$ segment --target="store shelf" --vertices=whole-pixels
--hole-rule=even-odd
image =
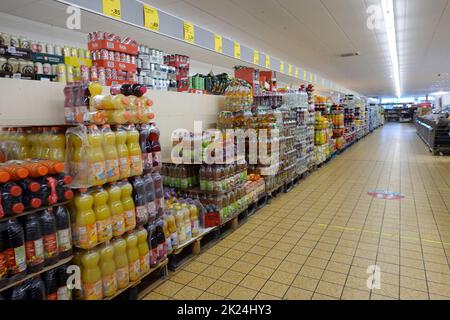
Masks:
[[[20,217],[26,216],[40,211],[46,210],[46,209],[58,206],[63,206],[68,204],[72,201],[66,201],[64,202],[63,202],[52,205],[41,207],[36,209],[28,210],[20,214],[15,215],[11,216],[6,216],[0,219],[0,223],[4,221],[7,221],[12,219],[16,219]]]
[[[182,244],[175,249],[174,248],[172,254],[176,255],[177,254],[183,250],[185,248],[196,241],[200,240],[201,238],[211,232],[217,228],[218,227],[209,227],[211,228],[203,229],[203,230],[198,236],[194,237],[193,237],[188,241]]]

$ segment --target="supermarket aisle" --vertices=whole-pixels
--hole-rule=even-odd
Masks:
[[[236,231],[187,264],[167,281],[148,295],[146,299],[392,299],[450,299],[450,157],[432,157],[416,135],[414,126],[405,124],[387,124],[299,184],[291,193],[279,196]],[[383,189],[400,192],[406,197],[402,200],[388,201],[371,197],[366,193],[371,189]],[[381,268],[381,289],[367,289],[367,267],[375,264]]]

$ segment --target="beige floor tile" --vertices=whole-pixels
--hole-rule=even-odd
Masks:
[[[143,298],[143,300],[169,300],[169,297],[167,296],[162,295],[153,291]]]
[[[351,266],[348,264],[341,263],[332,261],[330,261],[327,266],[326,269],[327,270],[340,273],[347,275],[349,273]],[[351,259],[349,262],[351,263]]]
[[[207,292],[202,293],[198,298],[198,300],[224,300],[225,298],[226,297],[219,296],[208,292]]]
[[[183,268],[183,270],[188,271],[199,274],[203,272],[206,268],[210,267],[209,265],[201,262],[198,262],[194,260],[195,261],[190,262],[187,266]]]
[[[309,300],[312,298],[313,292],[301,289],[294,287],[290,287],[287,291],[283,298],[283,299],[288,300]]]
[[[268,280],[265,284],[260,291],[267,294],[282,298],[285,294],[289,286],[276,282]]]
[[[319,282],[319,280],[317,279],[310,278],[303,276],[299,275],[301,276],[296,276],[291,285],[292,286],[309,291],[314,292]]]
[[[187,284],[196,277],[198,276],[196,275],[198,274],[183,270],[180,270],[172,276],[171,276],[170,280],[175,281],[173,282],[179,283],[185,285]]]
[[[215,260],[212,264],[214,266],[225,268],[227,269],[231,267],[236,261],[237,260],[227,258],[223,256]]]
[[[331,283],[324,281],[320,281],[317,287],[315,292],[321,294],[340,299],[343,290],[343,286],[332,283]]]
[[[230,270],[246,274],[251,270],[254,268],[255,264],[247,262],[239,261],[238,261],[230,267]]]
[[[393,298],[398,299],[399,299],[399,286],[392,285],[384,283],[382,283],[380,287],[380,289],[373,289],[373,292],[377,294]]]
[[[321,280],[322,281],[330,282],[331,283],[340,285],[344,285],[347,278],[347,275],[344,275],[344,274],[326,270],[323,274]]]
[[[221,256],[224,257],[235,260],[239,260],[245,253],[240,250],[234,249],[234,248],[229,250],[224,254]]]
[[[239,284],[239,286],[241,286],[258,291],[263,287],[267,280],[256,276],[251,275],[247,275]]]
[[[174,299],[179,300],[195,300],[205,291],[194,288],[187,286],[186,285],[183,289],[178,291],[173,297]]]
[[[427,283],[425,280],[420,280],[412,278],[401,276],[400,279],[400,286],[404,288],[407,288],[412,289],[417,291],[428,292],[428,288]]]
[[[421,280],[425,280],[426,279],[426,275],[424,270],[420,269],[413,268],[405,266],[400,266],[400,275],[412,278]]]
[[[317,268],[304,265],[300,271],[299,274],[300,275],[316,279],[320,279],[324,271],[324,270]]]
[[[215,282],[215,279],[210,278],[202,275],[198,275],[198,276],[188,283],[188,286],[204,291]]]
[[[272,281],[273,281],[288,285],[292,285],[291,284],[296,276],[296,274],[291,273],[279,270],[276,270],[272,275],[270,279]]]
[[[220,279],[220,278],[227,270],[228,269],[216,266],[208,266],[202,273],[201,271],[201,275],[209,277],[215,279]]]
[[[203,262],[201,263],[211,264],[219,258],[217,255],[211,254],[207,252],[202,254],[198,257],[196,259],[197,262]]]
[[[370,296],[370,292],[369,290],[365,291],[363,291],[355,289],[348,287],[344,287],[341,298],[343,300],[368,300]]]
[[[260,292],[259,292],[254,299],[255,300],[268,300],[266,301],[275,300],[282,300],[280,299],[282,298],[271,295]]]
[[[313,294],[312,300],[338,300],[338,298],[331,297],[326,295],[321,294],[316,292],[316,293]]]
[[[227,298],[234,300],[252,300],[258,293],[258,291],[239,286],[237,286],[237,287],[233,289],[233,291],[229,294]]]
[[[345,286],[348,287],[362,291],[370,291],[367,287],[367,282],[368,278],[360,278],[352,276],[348,276]]]
[[[289,273],[296,274],[302,269],[302,265],[297,263],[287,261],[283,261],[278,267],[278,270],[285,271],[283,272]]]
[[[251,275],[253,275],[267,280],[268,279],[269,279],[274,272],[276,270],[262,266],[256,265],[251,271]]]
[[[308,256],[298,254],[294,253],[289,253],[289,255],[284,259],[287,261],[296,263],[300,264],[304,264],[308,258]]]
[[[413,290],[409,288],[400,287],[400,300],[428,300],[429,298],[428,293],[426,292]]]
[[[260,265],[271,268],[275,269],[281,264],[282,260],[266,256],[258,262],[258,265]]]
[[[450,298],[450,285],[446,284],[439,284],[432,282],[428,282],[428,287],[430,295],[431,294],[439,295],[443,296],[448,297]]]
[[[370,297],[370,300],[399,300],[394,298],[381,295],[372,293]]]
[[[170,297],[172,297],[179,291],[184,287],[183,285],[169,280],[158,286],[154,291],[154,292]]]
[[[239,260],[245,262],[251,263],[258,264],[260,260],[265,256],[257,254],[256,254],[248,252],[241,256]]]
[[[241,282],[243,280],[246,275],[243,273],[238,272],[231,270],[227,270],[220,278],[220,280],[234,284],[237,284]]]
[[[216,295],[225,297],[229,295],[231,292],[236,286],[236,285],[226,282],[219,280],[218,280],[210,286],[206,291],[210,293],[212,293]]]

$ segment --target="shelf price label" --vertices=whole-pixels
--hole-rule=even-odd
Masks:
[[[110,17],[117,19],[121,19],[121,1],[119,0],[102,0],[103,14]]]
[[[288,73],[291,77],[292,75],[292,65],[288,64]]]
[[[312,83],[314,80],[314,75],[311,73],[310,72],[309,81]]]
[[[270,69],[271,66],[270,61],[270,57],[267,53],[265,56],[265,67],[269,69]]]
[[[306,82],[307,78],[307,73],[304,69],[303,72],[303,80],[305,80]]]
[[[254,50],[253,55],[253,62],[255,65],[259,65],[259,54],[258,50]]]
[[[193,24],[187,21],[184,21],[184,40],[189,43],[194,44],[195,42],[195,29]]]
[[[214,47],[216,52],[222,53],[223,51],[223,40],[221,35],[215,34],[214,43]]]
[[[155,31],[159,31],[159,15],[158,10],[148,5],[144,5],[144,26],[149,29]]]
[[[241,48],[239,43],[238,42],[234,42],[234,57],[238,59],[241,59]]]
[[[298,78],[299,78],[299,70],[297,66],[295,69],[295,77]]]
[[[283,73],[284,73],[284,62],[282,61],[280,61],[280,72]]]

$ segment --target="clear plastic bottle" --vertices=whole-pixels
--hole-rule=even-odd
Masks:
[[[113,235],[115,237],[123,235],[125,232],[125,215],[123,205],[121,201],[121,189],[115,184],[111,184],[106,190],[108,193],[108,203],[110,210],[112,219]]]
[[[126,287],[129,283],[129,266],[127,254],[127,243],[124,239],[119,237],[120,238],[115,238],[112,242],[114,249],[114,258],[116,269],[116,276],[118,288],[122,289]]]
[[[99,253],[100,257],[99,266],[101,271],[102,281],[103,293],[105,297],[113,296],[116,292],[118,287],[117,283],[116,274],[116,268],[114,260],[114,248],[111,244],[107,243],[101,248]]]
[[[84,300],[101,300],[103,297],[103,291],[101,270],[99,266],[100,256],[98,250],[90,250],[82,254],[80,259],[82,266],[82,287]]]
[[[113,233],[111,212],[108,203],[109,196],[107,191],[100,187],[91,193],[94,199],[94,203],[93,208],[96,218],[97,240],[99,243],[111,240]]]
[[[140,227],[137,231],[138,242],[138,246],[140,262],[140,270],[141,274],[144,274],[150,270],[150,252],[147,240],[148,236],[148,233],[146,229],[142,227]]]

